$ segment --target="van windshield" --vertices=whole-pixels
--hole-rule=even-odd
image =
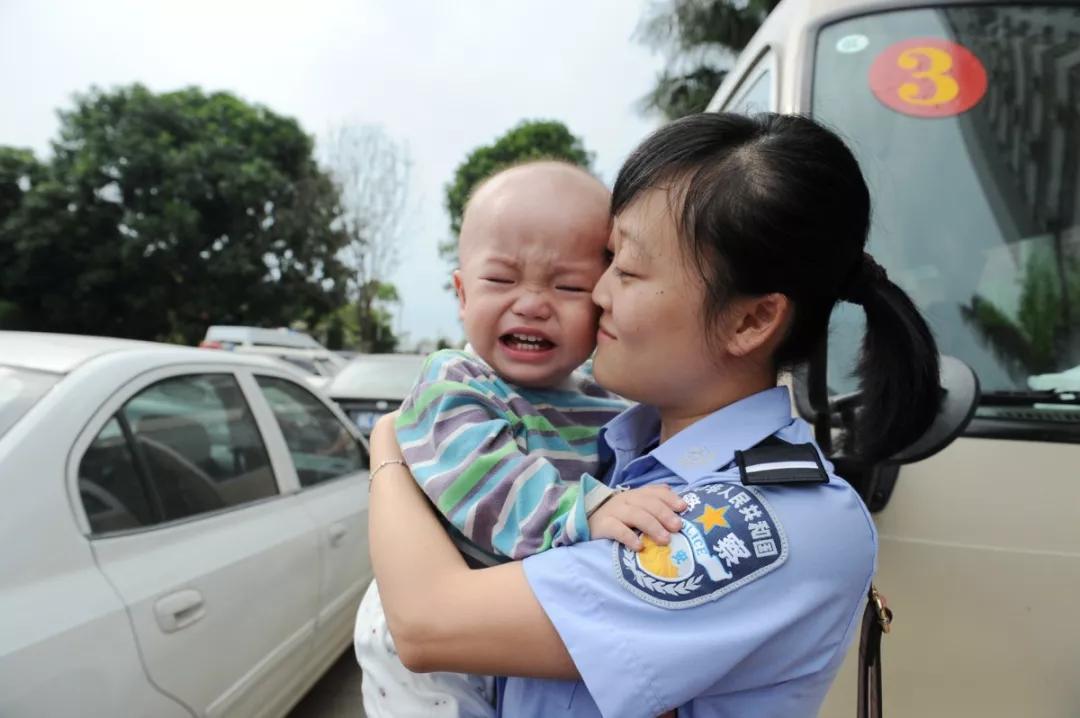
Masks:
[[[1039,397],[1071,401],[1080,387],[1080,62],[1080,7],[1021,5],[910,9],[855,18],[828,25],[818,35],[812,100],[814,117],[838,129],[857,153],[876,203],[869,250],[911,295],[931,324],[943,353],[961,358],[978,373],[988,407],[996,397]],[[840,394],[855,389],[850,375],[864,322],[860,309],[842,304],[832,319],[828,374],[830,390]]]

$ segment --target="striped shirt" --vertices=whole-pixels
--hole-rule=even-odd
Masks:
[[[597,436],[600,428],[628,406],[624,401],[602,389],[590,376],[577,371],[559,388],[529,389],[505,381],[475,355],[460,351],[443,349],[428,357],[418,381],[404,403],[395,427],[403,455],[419,485],[453,529],[451,534],[464,554],[483,566],[526,557],[551,548],[590,539],[587,513],[613,492],[595,477],[599,468]]]

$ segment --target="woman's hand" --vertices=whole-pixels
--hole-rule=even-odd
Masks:
[[[608,499],[590,516],[588,523],[592,538],[606,538],[615,540],[636,551],[642,550],[643,545],[637,532],[644,533],[657,544],[666,545],[670,540],[670,532],[680,530],[682,522],[677,513],[686,509],[686,503],[666,485],[651,485],[614,494]]]

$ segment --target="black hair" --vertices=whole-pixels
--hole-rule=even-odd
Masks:
[[[793,115],[762,114],[751,117],[729,113],[702,113],[671,122],[648,137],[631,155],[621,169],[613,188],[612,211],[616,216],[649,189],[666,188],[686,260],[705,287],[704,329],[710,337],[730,297],[782,292],[793,304],[793,320],[773,359],[779,369],[808,360],[825,339],[832,309],[842,297],[862,305],[866,314],[866,333],[858,366],[862,408],[854,435],[859,443],[850,449],[866,460],[886,458],[918,438],[934,418],[939,402],[938,354],[931,331],[908,296],[864,254],[870,223],[870,195],[854,155],[837,135],[811,119]]]

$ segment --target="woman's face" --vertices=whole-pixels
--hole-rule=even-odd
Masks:
[[[717,357],[716,344],[709,346],[703,328],[704,292],[700,276],[688,271],[665,190],[648,191],[615,218],[609,245],[614,259],[594,289],[593,299],[602,309],[594,367],[596,379],[608,389],[630,399],[665,409],[696,408],[722,376],[722,357]]]

